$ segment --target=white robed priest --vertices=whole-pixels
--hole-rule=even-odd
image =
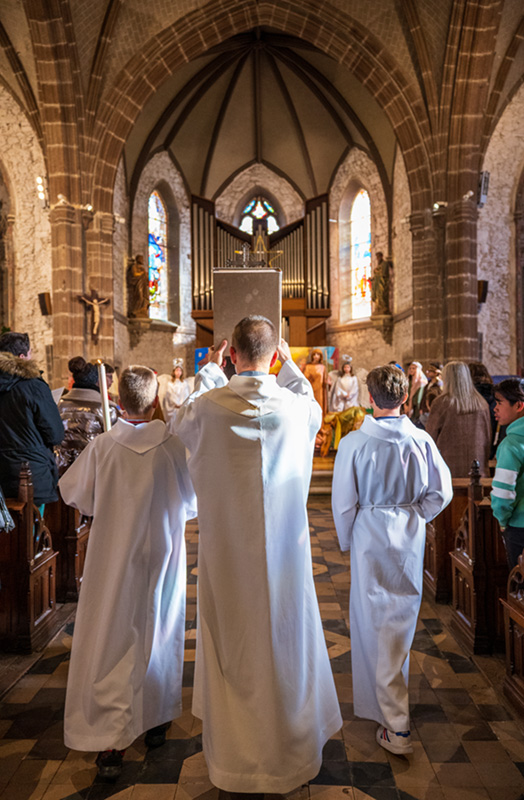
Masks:
[[[246,317],[235,327],[230,354],[237,372],[228,382],[220,366],[226,341],[195,377],[195,390],[174,418],[173,427],[190,452],[189,467],[199,504],[198,623],[193,713],[203,720],[203,748],[211,781],[222,790],[244,793],[285,793],[315,777],[320,770],[323,744],[343,726],[315,593],[306,505],[311,474],[315,436],[321,424],[321,408],[314,399],[311,386],[293,362],[286,342],[279,343],[274,326],[265,317]],[[277,378],[267,372],[278,356],[283,364]]]
[[[342,550],[351,550],[350,625],[354,714],[378,722],[377,742],[392,753],[403,754],[412,752],[410,729],[408,689],[409,655],[415,631],[422,593],[426,523],[433,519],[452,499],[451,475],[432,438],[399,412],[407,397],[408,384],[404,373],[394,366],[374,368],[366,377],[373,417],[367,415],[360,429],[350,433],[341,440],[335,462],[332,490],[332,505],[337,532]]]
[[[116,779],[121,771],[123,752],[145,730],[148,746],[158,746],[165,741],[166,724],[182,713],[182,680],[185,628],[186,558],[184,535],[186,519],[196,516],[196,503],[186,465],[184,445],[158,420],[150,421],[156,407],[158,384],[154,371],[136,365],[123,371],[119,381],[120,399],[125,417],[89,444],[60,480],[59,488],[65,502],[93,518],[75,626],[67,688],[64,725],[66,746],[79,751],[100,751],[97,762],[101,778]]]

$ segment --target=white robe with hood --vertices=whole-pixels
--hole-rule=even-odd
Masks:
[[[206,365],[195,378],[196,390],[173,420],[173,428],[190,451],[189,468],[199,502],[198,625],[193,713],[203,720],[203,748],[212,783],[226,791],[248,793],[285,793],[316,776],[321,766],[323,744],[343,725],[324,637],[314,585],[306,503],[310,481],[315,436],[321,424],[321,410],[306,379],[292,361],[285,362],[278,376],[233,376],[228,385],[223,372],[213,363]]]
[[[357,716],[372,719],[396,732],[409,730],[408,678],[409,656],[421,601],[426,523],[433,519],[452,499],[451,473],[430,436],[414,426],[406,416],[378,420],[367,415],[362,426],[341,440],[335,462],[332,495],[333,514],[341,548],[351,552],[350,626],[354,712]]]
[[[196,516],[196,503],[186,466],[184,448],[160,420],[134,425],[119,419],[110,431],[102,434],[89,444],[60,480],[59,486],[64,502],[93,517],[75,625],[67,689],[64,724],[66,745],[76,750],[91,751],[126,748],[144,731],[173,719],[182,713],[182,678],[185,630],[186,560],[184,533],[186,519]]]

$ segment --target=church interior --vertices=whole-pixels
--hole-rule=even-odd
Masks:
[[[52,390],[68,383],[70,358],[101,359],[119,370],[136,363],[170,375],[175,359],[191,377],[197,355],[214,342],[213,270],[257,261],[282,272],[282,333],[293,348],[331,348],[351,358],[355,372],[389,362],[482,361],[492,377],[524,376],[524,6],[520,0],[151,0],[2,0],[0,7],[0,331],[27,331],[34,356]],[[517,800],[524,797],[524,577],[518,570],[509,577],[497,525],[490,513],[488,480],[475,475],[455,483],[457,501],[444,519],[429,528],[424,577],[425,594],[413,649],[410,680],[415,754],[408,764],[384,753],[368,735],[368,723],[353,716],[348,633],[349,559],[339,552],[329,507],[329,483],[316,463],[309,509],[316,590],[344,721],[343,730],[327,744],[320,777],[293,793],[293,800]],[[97,782],[93,756],[66,750],[61,725],[74,611],[75,573],[56,577],[69,584],[48,620],[49,594],[31,614],[28,654],[1,653],[0,675],[0,800],[97,800],[108,797],[165,800],[213,800],[219,793],[209,782],[202,753],[200,723],[190,712],[195,642],[197,523],[188,526],[188,600],[184,680],[185,714],[171,727],[166,748],[150,754],[141,740],[129,751],[123,775],[113,787]],[[62,519],[74,533],[73,559],[82,560],[87,540],[82,521],[64,511]],[[373,290],[373,275],[381,256],[388,267],[387,290]],[[7,615],[0,596],[0,627]]]

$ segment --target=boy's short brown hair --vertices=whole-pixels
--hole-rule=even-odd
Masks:
[[[393,366],[387,365],[382,367],[378,367],[370,371],[366,380],[367,386],[372,397],[376,405],[382,409],[395,409],[401,405],[408,390],[408,380],[403,371]]]
[[[145,366],[133,365],[125,369],[121,374],[119,382],[119,396],[121,406],[130,414],[145,414],[150,410],[157,395],[158,391],[158,381],[154,372]]]

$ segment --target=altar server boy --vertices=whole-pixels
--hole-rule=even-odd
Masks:
[[[115,780],[121,772],[124,750],[145,731],[148,746],[163,744],[167,723],[182,713],[181,697],[185,623],[186,563],[184,532],[186,520],[196,515],[196,502],[186,467],[184,447],[159,420],[151,421],[157,402],[158,383],[155,374],[145,367],[131,366],[122,373],[119,384],[120,401],[125,413],[112,429],[91,442],[58,483],[65,502],[93,518],[74,633],[65,707],[65,742],[68,747],[84,751],[100,750],[97,760],[100,777]]]
[[[354,709],[356,716],[372,719],[379,723],[376,736],[378,743],[390,752],[403,755],[412,752],[410,730],[408,688],[409,656],[421,601],[426,523],[433,519],[452,499],[451,474],[431,437],[399,412],[407,398],[408,382],[402,371],[393,365],[374,369],[366,377],[373,417],[367,415],[361,428],[341,440],[335,463],[332,495],[333,514],[342,550],[351,550],[350,622]]]

